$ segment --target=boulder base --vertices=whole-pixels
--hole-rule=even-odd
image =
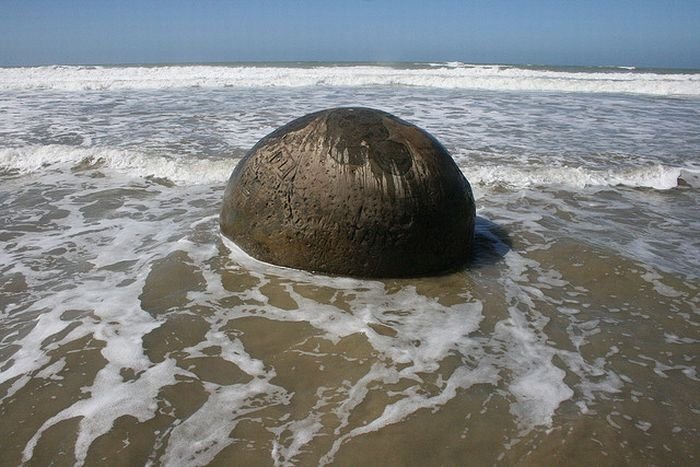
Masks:
[[[220,218],[221,231],[254,258],[273,264],[323,273],[364,277],[392,277],[426,275],[449,271],[465,264],[470,254],[474,233],[475,207],[470,185],[444,147],[427,132],[388,113],[366,108],[338,108],[313,113],[295,120],[264,137],[243,158],[232,173],[225,192]]]

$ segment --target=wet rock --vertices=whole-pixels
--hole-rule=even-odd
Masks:
[[[391,277],[425,275],[443,272],[462,266],[469,257],[473,241],[475,208],[470,185],[444,147],[425,131],[385,112],[364,108],[338,108],[313,113],[293,121],[260,140],[237,165],[227,185],[220,220],[222,232],[251,256],[270,263],[318,272],[365,277]]]

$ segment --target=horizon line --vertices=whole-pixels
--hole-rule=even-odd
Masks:
[[[272,64],[325,64],[348,65],[382,65],[386,66],[411,64],[418,65],[443,64],[457,63],[468,66],[493,66],[516,67],[580,69],[585,68],[615,69],[632,71],[655,70],[670,70],[700,72],[700,67],[666,66],[649,66],[626,64],[598,64],[594,65],[586,64],[521,63],[489,62],[454,60],[317,60],[275,60],[254,59],[246,60],[162,61],[135,62],[41,62],[33,64],[0,64],[0,68],[30,68],[60,66],[128,67],[149,66],[200,66],[204,65],[223,66],[237,64],[249,64],[253,65]]]

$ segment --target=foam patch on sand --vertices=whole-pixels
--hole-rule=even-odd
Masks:
[[[5,276],[22,275],[27,285],[24,298],[7,306],[3,318],[9,327],[19,309],[32,326],[9,335],[4,341],[18,347],[0,371],[0,382],[10,384],[3,401],[17,396],[33,378],[59,382],[75,376],[65,357],[53,357],[64,345],[89,337],[93,347],[81,351],[97,353],[103,360],[92,379],[79,390],[84,395],[42,422],[22,453],[24,461],[30,461],[45,434],[62,421],[79,418],[75,455],[78,465],[89,458],[90,446],[126,415],[142,423],[164,416],[174,420],[157,435],[152,462],[206,465],[237,441],[230,435],[242,423],[263,423],[271,438],[270,456],[277,465],[291,464],[326,441],[318,462],[331,465],[340,451],[354,439],[444,407],[483,384],[504,403],[516,429],[514,440],[533,430],[551,427],[563,403],[586,410],[603,394],[619,393],[626,383],[601,356],[590,362],[579,351],[595,334],[600,322],[580,317],[584,310],[575,299],[565,305],[555,297],[577,290],[557,272],[528,257],[526,241],[517,252],[504,243],[491,223],[480,221],[478,236],[502,257],[496,276],[484,279],[503,301],[502,310],[486,309],[487,300],[470,281],[479,280],[479,271],[459,273],[444,284],[439,278],[425,282],[428,291],[412,281],[376,281],[324,276],[262,263],[250,257],[218,234],[217,215],[221,192],[205,185],[163,186],[117,171],[95,179],[89,171],[39,171],[32,183],[12,185],[16,197],[0,199],[1,205],[19,228],[0,250]],[[285,351],[300,359],[311,356],[326,366],[343,359],[362,371],[338,384],[329,382],[316,387],[311,406],[294,413],[296,391],[278,378],[285,368],[276,368],[272,358],[256,356],[244,337],[229,330],[239,319],[264,319],[277,325],[298,324],[315,332]],[[153,357],[144,340],[175,316],[195,317],[206,328],[195,341]],[[184,380],[200,383],[205,400],[186,416],[178,418],[163,396],[164,389]],[[217,359],[246,376],[242,382],[218,383],[199,376],[195,365],[182,363],[187,359],[211,357],[213,350]],[[547,212],[511,213],[500,222],[524,224],[531,235],[546,235],[541,224]],[[547,326],[553,313],[558,313],[572,345],[561,349],[548,337]],[[179,278],[160,285],[169,292],[152,300],[146,297],[157,274]],[[661,296],[674,298],[678,292],[650,273],[643,276]],[[361,357],[334,350],[350,337],[357,339],[352,349],[366,347]],[[696,379],[690,368],[653,362],[659,376],[677,369]],[[483,325],[494,312],[504,314],[489,327]],[[379,410],[367,415],[366,406],[381,400]],[[365,423],[356,422],[360,413],[368,417]],[[260,410],[271,409],[262,421]],[[683,344],[679,336],[667,338]]]
[[[90,396],[74,402],[44,422],[24,449],[24,461],[29,461],[44,432],[64,420],[80,418],[75,454],[78,464],[86,460],[91,443],[111,429],[117,419],[128,415],[143,423],[162,411],[159,393],[182,378],[198,378],[190,369],[181,367],[173,355],[166,354],[161,361],[152,361],[145,353],[143,338],[163,324],[163,317],[144,311],[141,299],[156,261],[182,251],[205,280],[203,288],[188,293],[184,309],[203,307],[210,313],[202,316],[210,326],[201,342],[182,351],[192,357],[203,356],[205,348],[220,347],[219,356],[254,378],[246,383],[227,385],[203,382],[208,398],[193,414],[175,423],[159,438],[165,447],[160,462],[186,461],[192,465],[205,465],[232,441],[229,436],[240,421],[263,406],[285,406],[293,395],[273,380],[276,370],[250,355],[242,342],[228,338],[222,326],[238,318],[254,316],[282,322],[307,323],[320,331],[322,338],[334,344],[351,335],[361,334],[373,351],[375,362],[363,376],[331,390],[319,389],[317,404],[304,417],[278,420],[272,456],[276,463],[289,463],[310,444],[327,434],[329,413],[336,439],[321,461],[331,463],[337,450],[352,438],[402,421],[423,409],[437,409],[478,383],[504,388],[512,394],[512,412],[523,430],[550,423],[559,403],[571,397],[571,390],[562,383],[563,372],[552,366],[553,349],[547,345],[541,330],[517,310],[518,286],[507,278],[513,293],[512,316],[497,327],[494,336],[475,336],[483,317],[483,303],[465,291],[459,303],[447,305],[407,284],[390,290],[384,282],[319,276],[257,262],[227,242],[231,263],[256,281],[240,293],[226,290],[221,271],[213,266],[221,254],[211,233],[207,234],[208,241],[197,241],[198,232],[215,232],[217,218],[194,208],[186,215],[169,207],[173,198],[206,199],[211,196],[206,188],[165,188],[157,186],[130,186],[136,196],[118,207],[119,216],[94,216],[87,207],[110,193],[119,178],[93,179],[65,174],[64,182],[51,173],[52,184],[91,180],[76,192],[62,190],[48,204],[35,206],[34,211],[61,209],[68,213],[51,223],[52,235],[41,232],[23,234],[21,243],[34,251],[28,256],[9,245],[5,252],[16,270],[25,273],[29,284],[37,283],[27,302],[38,318],[32,330],[12,342],[20,347],[2,373],[2,381],[15,380],[9,397],[21,390],[31,377],[64,377],[65,364],[51,359],[49,352],[84,336],[104,344],[99,352],[106,362],[82,392]],[[355,412],[384,385],[401,382],[405,385],[373,420],[358,428],[352,421]],[[73,245],[73,250],[62,255],[68,261],[81,261],[84,265],[77,276],[49,266],[30,270],[47,259],[46,252]],[[465,364],[425,387],[425,375],[435,373],[449,355],[463,356]],[[298,290],[306,286],[333,290],[348,308],[311,298]],[[294,303],[293,309],[280,308],[265,290],[275,283]],[[64,314],[73,310],[91,310],[76,320],[65,320]],[[223,306],[234,296],[243,304],[238,306]],[[137,216],[146,202],[151,217]],[[518,276],[519,260],[512,264]],[[135,377],[124,378],[125,371]]]

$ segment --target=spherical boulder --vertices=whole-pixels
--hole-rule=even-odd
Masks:
[[[363,277],[394,277],[426,275],[447,272],[465,264],[470,254],[474,235],[475,207],[470,185],[445,148],[427,132],[388,113],[368,108],[336,108],[310,114],[292,121],[260,140],[237,165],[228,181],[220,217],[221,232],[246,252],[257,259],[278,265],[330,274]]]

